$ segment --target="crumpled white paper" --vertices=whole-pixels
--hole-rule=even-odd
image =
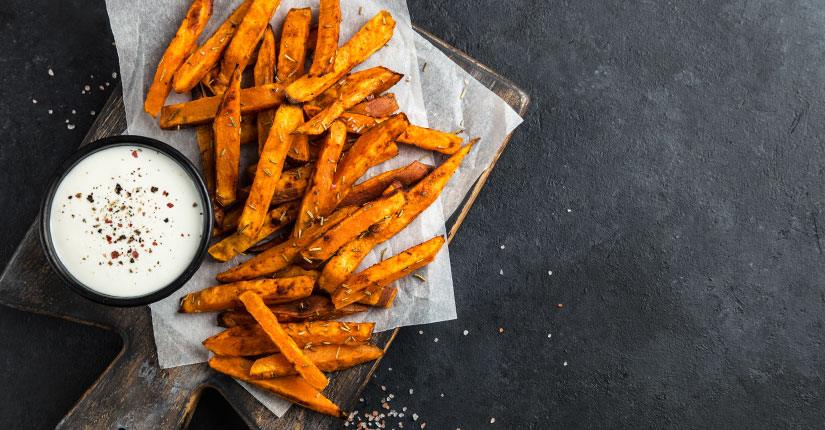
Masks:
[[[481,138],[438,200],[404,231],[375,249],[363,262],[362,268],[377,262],[382,249],[387,257],[434,236],[445,234],[444,221],[454,212],[477,179],[492,161],[501,141],[523,121],[505,102],[477,81],[412,29],[406,2],[395,0],[349,0],[342,3],[341,44],[345,41],[370,18],[383,8],[390,11],[397,22],[395,33],[388,45],[355,70],[381,65],[406,75],[393,89],[401,108],[414,124],[450,131],[465,129],[467,136]],[[128,128],[127,133],[152,137],[168,143],[199,163],[199,156],[193,130],[165,131],[142,108],[145,92],[152,78],[158,61],[177,28],[189,4],[189,0],[106,0],[107,8],[118,52]],[[243,256],[224,264],[207,260],[193,278],[180,290],[168,298],[150,306],[159,364],[164,368],[203,362],[210,357],[201,344],[202,340],[221,331],[215,324],[215,314],[184,315],[177,312],[180,296],[213,285],[215,275],[248,257]],[[428,281],[406,278],[398,281],[399,293],[392,310],[377,309],[348,319],[355,321],[375,321],[377,331],[454,319],[456,314],[448,250],[445,246],[433,263],[419,271]],[[428,164],[439,164],[445,157],[400,144],[400,156],[369,171],[364,178],[419,160]],[[290,403],[246,384],[242,384],[271,411],[280,417],[288,408]],[[278,36],[285,13],[292,7],[312,7],[317,20],[317,1],[283,0],[271,22]],[[215,3],[209,26],[201,37],[201,42],[228,16],[240,0]],[[188,100],[190,96],[171,94],[166,104]]]

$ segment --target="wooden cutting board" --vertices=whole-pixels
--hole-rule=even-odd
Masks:
[[[117,430],[172,429],[186,427],[203,388],[212,386],[223,395],[251,428],[279,430],[328,428],[341,421],[293,406],[286,415],[278,419],[231,378],[211,371],[206,364],[189,365],[168,369],[159,369],[148,307],[122,309],[103,306],[90,302],[71,292],[51,270],[41,249],[35,220],[0,278],[0,304],[20,309],[114,330],[123,337],[123,349],[56,427],[66,429],[108,429]],[[416,30],[482,83],[501,97],[523,116],[530,98],[515,85],[451,46],[420,29]],[[324,392],[345,411],[353,408],[360,393],[378,365],[378,361],[331,374],[331,384]],[[126,128],[122,94],[119,87],[113,93],[85,138],[83,144],[108,136],[122,134]],[[449,224],[448,238],[452,240],[509,139],[509,135],[500,145],[494,161],[482,175]],[[376,334],[373,342],[386,350],[397,333],[397,329]]]

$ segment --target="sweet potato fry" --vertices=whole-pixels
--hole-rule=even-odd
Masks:
[[[333,178],[346,138],[346,127],[341,123],[336,121],[331,126],[328,134],[323,141],[311,182],[310,186],[304,195],[293,232],[293,238],[299,230],[307,229],[314,223],[319,221],[321,217],[326,217],[333,211],[337,203],[333,189]]]
[[[296,343],[283,329],[275,316],[269,309],[261,297],[253,292],[248,291],[241,294],[240,299],[246,309],[258,322],[263,330],[277,347],[285,359],[292,364],[296,372],[301,376],[312,386],[320,390],[325,388],[329,382],[326,377],[304,353]]]
[[[375,360],[383,355],[383,350],[373,345],[356,345],[352,346],[332,345],[318,345],[306,350],[307,357],[321,370],[325,372],[333,372],[349,368],[366,362]],[[294,368],[282,354],[275,354],[258,359],[254,362],[250,372],[252,377],[265,379],[296,375]]]
[[[311,100],[333,85],[346,75],[353,68],[364,61],[381,48],[391,39],[395,26],[395,22],[390,13],[382,10],[366,23],[352,38],[336,51],[335,57],[331,71],[321,76],[304,76],[291,83],[287,88],[287,93],[290,100],[296,103],[305,102]]]
[[[265,279],[218,285],[188,294],[181,299],[180,306],[180,312],[185,313],[210,312],[234,308],[240,305],[239,297],[242,293],[250,291],[261,296],[265,302],[272,304],[285,303],[307,297],[311,294],[314,282],[312,278],[304,276],[289,278]]]
[[[336,310],[328,296],[313,295],[299,301],[269,306],[280,322],[316,321],[336,319],[345,316],[367,311],[369,307],[357,303]],[[246,312],[242,310],[229,310],[221,312],[218,316],[218,325],[225,327],[232,327],[256,324],[255,320]]]
[[[301,276],[308,276],[312,278],[317,281],[317,280],[321,273],[316,270],[306,269],[300,266],[295,265],[291,265],[274,273],[272,276],[274,278],[279,278]]]
[[[238,232],[252,239],[256,238],[264,222],[274,191],[282,172],[287,151],[290,146],[292,138],[291,132],[303,121],[303,113],[300,107],[289,105],[282,105],[277,110],[273,124],[257,165],[255,177],[238,224]]]
[[[389,116],[396,112],[399,108],[394,93],[387,93],[362,102],[348,109],[348,112],[354,114],[372,116],[370,117],[379,118]]]
[[[216,116],[222,100],[222,96],[211,96],[187,102],[164,106],[161,112],[159,123],[162,129],[170,129],[201,124],[212,121]],[[240,94],[240,108],[243,115],[278,106],[284,99],[283,87],[277,83],[241,89]]]
[[[348,109],[355,106],[367,97],[381,92],[399,81],[404,76],[381,66],[351,75],[346,79],[339,92],[339,96],[333,103],[326,107],[302,126],[296,129],[296,133],[311,135],[317,135],[323,133],[332,122]]]
[[[230,357],[216,356],[209,359],[209,366],[213,369],[234,378],[247,382],[276,394],[292,402],[317,412],[336,417],[342,417],[340,409],[333,403],[299,376],[292,376],[270,379],[256,379],[251,377],[249,373],[252,365],[252,361],[238,357]]]
[[[403,193],[396,194],[367,204],[313,242],[301,252],[301,257],[308,261],[324,261],[334,254],[339,248],[369,229],[372,225],[389,218],[396,214],[405,203],[405,197]]]
[[[358,134],[362,134],[364,133],[376,125],[387,120],[387,117],[373,117],[349,112],[345,112],[338,118],[346,125],[348,133]]]
[[[413,125],[410,125],[397,139],[398,142],[415,146],[423,149],[435,151],[446,154],[451,155],[460,149],[463,140],[459,135]]]
[[[321,76],[333,70],[335,55],[338,48],[339,30],[341,19],[340,0],[320,0],[318,23],[313,61],[309,71],[309,76]]]
[[[249,62],[257,44],[278,5],[280,4],[280,0],[253,0],[225,51],[215,85],[218,93],[224,88],[230,80],[231,74],[235,67],[243,70]]]
[[[159,62],[152,82],[147,92],[144,104],[144,110],[155,118],[160,111],[172,87],[173,76],[189,54],[195,48],[198,37],[205,27],[212,13],[212,0],[194,0],[188,10],[180,26]]]
[[[364,181],[352,187],[351,191],[347,195],[339,204],[340,206],[359,205],[376,198],[394,182],[398,181],[405,186],[410,186],[416,183],[432,171],[433,167],[414,160],[410,165],[382,173]]]
[[[374,327],[374,323],[353,323],[326,321],[286,323],[280,325],[297,344],[301,348],[314,345],[330,344],[339,345],[355,345],[367,342],[371,337]],[[279,352],[277,347],[269,338],[259,324],[245,326],[236,326],[223,331],[203,341],[203,345],[209,350],[217,355],[236,356],[254,356]]]
[[[241,71],[236,69],[229,87],[225,93],[217,115],[213,124],[213,134],[215,142],[216,194],[216,201],[225,208],[235,202],[238,183],[238,174],[240,158],[240,122],[241,118],[240,101],[240,87]]]
[[[406,117],[403,113],[394,115],[387,120],[374,127],[359,137],[339,163],[334,180],[334,186],[337,193],[337,198],[339,202],[345,197],[354,183],[371,167],[376,164],[377,153],[385,151],[387,147],[394,145],[394,139],[398,137],[409,124]]]
[[[217,275],[217,279],[222,282],[232,282],[246,279],[250,279],[274,273],[290,265],[302,249],[354,212],[357,208],[347,207],[336,211],[327,218],[323,224],[316,224],[302,232],[302,236],[285,242],[267,250],[242,264]]]
[[[437,236],[378,263],[361,272],[351,276],[335,290],[331,298],[336,308],[344,307],[361,299],[376,294],[393,282],[432,262],[445,241],[444,236]]]
[[[397,297],[398,291],[397,287],[391,286],[387,286],[379,289],[376,293],[358,300],[358,303],[375,307],[390,308],[393,304],[396,297]],[[353,305],[349,305],[341,309],[345,309]]]
[[[460,164],[477,140],[476,138],[439,166],[407,192],[407,202],[398,214],[386,223],[382,223],[370,233],[349,243],[340,249],[338,253],[327,262],[318,281],[319,287],[328,292],[332,292],[352,274],[366,255],[378,244],[387,240],[402,230],[437,199],[440,193]]]
[[[252,0],[244,0],[215,31],[204,44],[197,48],[184,62],[174,75],[173,87],[177,94],[192,90],[218,63],[226,47],[232,38],[237,28],[250,6]]]
[[[286,203],[268,212],[265,221],[256,237],[251,238],[237,232],[212,245],[208,251],[211,256],[219,261],[227,261],[246,251],[254,245],[280,230],[291,224],[296,218],[298,211],[298,206],[296,201],[290,203]]]
[[[287,85],[304,74],[308,46],[307,41],[310,28],[310,23],[312,18],[311,9],[307,8],[290,9],[284,20],[279,49],[277,67],[277,81]]]
[[[266,85],[274,82],[275,68],[276,59],[275,52],[275,37],[271,26],[267,26],[262,38],[262,41],[258,51],[258,55],[255,66],[253,70],[254,82],[256,86]],[[274,120],[275,113],[275,109],[269,109],[258,112],[256,120],[256,127],[258,139],[258,153],[262,152],[265,141],[266,142],[270,127]]]
[[[291,163],[296,164],[307,163],[311,158],[311,152],[309,146],[309,140],[307,135],[295,134],[292,138],[292,145],[287,155]]]

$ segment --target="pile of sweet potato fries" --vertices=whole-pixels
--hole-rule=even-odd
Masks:
[[[386,10],[369,19],[352,38],[339,47],[340,5],[338,0],[321,0],[315,27],[311,8],[288,10],[278,42],[269,23],[280,2],[276,0],[245,0],[200,46],[196,44],[212,13],[211,0],[194,0],[177,32],[162,57],[143,106],[166,129],[195,126],[203,170],[215,215],[215,242],[208,251],[215,260],[228,261],[245,252],[256,256],[216,276],[219,284],[182,297],[180,313],[219,312],[218,324],[228,329],[202,342],[215,356],[208,362],[213,369],[273,392],[293,402],[322,413],[341,417],[340,409],[320,392],[329,384],[326,374],[380,358],[383,351],[370,343],[374,324],[331,321],[375,307],[390,308],[398,292],[393,282],[432,262],[444,243],[444,237],[436,236],[357,273],[356,269],[370,251],[405,228],[435,201],[472,146],[456,134],[411,125],[390,90],[403,76],[382,66],[351,72],[391,39],[396,22]],[[451,156],[436,168],[418,162],[360,181],[367,170],[398,155],[398,144],[411,145]],[[241,167],[241,145],[257,142],[257,162]],[[170,91],[193,94],[193,101],[163,106]],[[250,178],[247,186],[241,181],[243,174]]]

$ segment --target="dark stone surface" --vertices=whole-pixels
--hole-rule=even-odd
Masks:
[[[403,329],[366,392],[362,412],[380,408],[381,398],[393,392],[393,408],[407,407],[404,428],[426,428],[669,427],[772,428],[820,426],[823,420],[825,277],[823,262],[825,132],[822,100],[825,90],[825,11],[818,2],[580,1],[409,1],[414,21],[523,86],[534,103],[451,248],[459,321]],[[0,94],[1,98],[0,198],[6,214],[0,228],[0,261],[6,262],[31,220],[50,171],[77,145],[108,92],[95,89],[117,68],[103,2],[14,2],[0,10]],[[4,309],[0,311],[0,428],[51,427],[118,349],[118,339],[93,329]],[[233,428],[241,424],[226,403],[213,393],[204,396],[191,428]],[[94,87],[91,95],[79,94],[86,83]],[[63,119],[71,118],[77,129],[67,130]]]

